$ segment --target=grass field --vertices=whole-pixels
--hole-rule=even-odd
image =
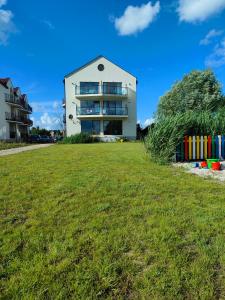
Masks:
[[[178,169],[167,166],[159,166],[149,161],[142,144],[135,143],[113,144],[100,144],[82,145],[56,145],[52,147],[0,158],[0,202],[1,206],[0,227],[0,257],[1,299],[169,299],[225,299],[225,185],[190,175]]]
[[[14,148],[23,147],[23,146],[27,146],[30,144],[24,143],[13,143],[1,142],[0,140],[0,151],[3,150]]]

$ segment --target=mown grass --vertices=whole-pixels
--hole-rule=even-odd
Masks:
[[[180,170],[167,166],[159,166],[149,161],[142,144],[133,143],[117,144],[107,144],[101,143],[85,145],[56,145],[52,147],[0,158],[0,192],[1,214],[0,240],[1,266],[0,272],[1,284],[0,294],[2,299],[193,299],[225,299],[225,185],[187,174]]]
[[[22,147],[27,146],[30,144],[24,143],[15,143],[1,142],[0,140],[0,151],[3,150],[14,148]]]

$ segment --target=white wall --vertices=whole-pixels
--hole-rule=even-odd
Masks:
[[[10,122],[7,121],[5,117],[6,112],[10,113],[11,112],[18,113],[19,111],[17,108],[5,102],[5,94],[11,95],[10,94],[10,88],[14,88],[13,87],[11,80],[9,80],[7,84],[8,88],[8,89],[1,84],[0,85],[0,140],[10,140],[10,126]],[[11,124],[14,124],[16,133],[17,133],[17,140],[19,140],[21,136],[20,124],[12,123]],[[22,130],[24,131],[26,130],[28,134],[28,126],[23,126]],[[21,91],[19,89],[17,93],[18,97],[22,96],[21,95]]]
[[[9,139],[9,123],[6,121],[5,116],[5,112],[10,112],[10,107],[5,101],[5,94],[10,94],[10,89],[8,89],[4,87],[4,86],[0,84],[0,140],[5,140]],[[8,83],[9,88],[11,87],[11,82]]]
[[[75,73],[65,78],[65,88],[66,110],[66,126],[67,136],[81,132],[81,128],[79,120],[76,117],[76,106],[79,107],[82,100],[77,99],[75,95],[75,85],[79,86],[81,81],[90,82],[122,82],[123,87],[128,86],[128,99],[122,100],[124,107],[127,103],[128,109],[128,118],[123,120],[123,135],[132,138],[136,138],[136,124],[137,120],[136,111],[136,78],[103,57],[97,60],[91,64]],[[100,63],[104,65],[104,71],[99,71],[97,67]],[[71,114],[75,118],[71,121],[68,117]],[[85,100],[93,100],[88,98]]]

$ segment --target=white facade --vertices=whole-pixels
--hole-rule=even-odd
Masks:
[[[32,122],[29,118],[29,114],[33,113],[31,108],[28,103],[27,96],[21,93],[20,88],[14,88],[10,79],[8,78],[0,78],[0,140],[11,141],[22,141],[27,140],[29,130],[29,126],[31,126]]]
[[[69,136],[82,132],[87,132],[104,139],[113,138],[116,136],[123,136],[129,139],[136,139],[136,123],[137,119],[136,114],[136,78],[132,75],[108,60],[104,56],[100,56],[95,59],[84,66],[67,75],[64,79],[65,91],[65,100],[64,104],[65,110],[65,123],[66,135]]]

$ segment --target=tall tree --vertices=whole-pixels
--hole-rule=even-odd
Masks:
[[[193,71],[187,75],[180,81],[176,82],[173,86],[170,91],[160,98],[160,100],[157,112],[157,117],[159,118],[176,115],[178,113],[184,113],[190,111],[208,111],[214,112],[222,106],[224,106],[224,99],[222,93],[221,86],[219,82],[216,78],[214,74],[211,70],[206,70],[204,71]]]

